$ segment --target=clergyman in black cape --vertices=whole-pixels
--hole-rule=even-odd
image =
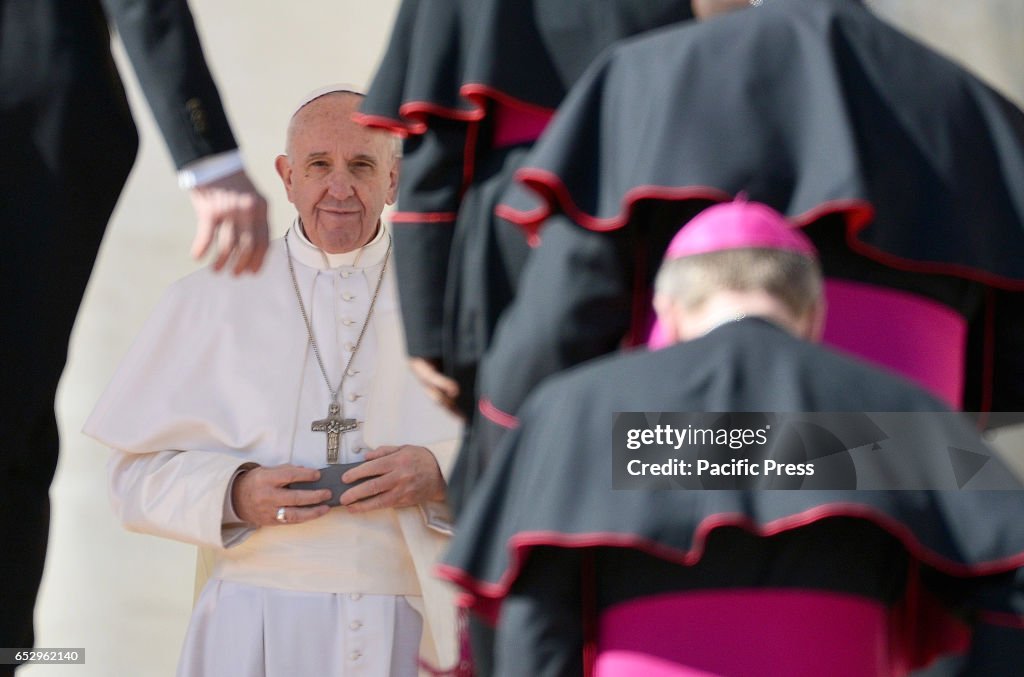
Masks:
[[[830,313],[825,342],[880,361],[928,386],[954,407],[970,411],[1021,411],[1024,406],[1024,194],[1024,113],[972,74],[882,21],[858,0],[776,0],[704,22],[669,27],[615,45],[582,76],[518,174],[520,185],[502,199],[500,214],[540,235],[541,243],[528,260],[514,303],[504,312],[478,377],[480,420],[459,466],[468,489],[453,488],[452,495],[467,494],[503,427],[513,422],[525,397],[544,378],[570,366],[648,338],[651,281],[665,248],[680,224],[708,205],[745,191],[751,199],[771,205],[806,230],[819,248],[829,290]],[[910,321],[906,306],[927,321]]]
[[[690,222],[668,249],[671,259],[658,277],[656,303],[673,344],[661,350],[604,358],[554,377],[531,396],[462,515],[441,574],[464,588],[466,604],[497,626],[496,673],[500,675],[667,675],[686,674],[862,677],[900,675],[957,655],[969,675],[1015,675],[1024,661],[1024,495],[1023,491],[613,489],[611,442],[615,412],[947,412],[930,432],[940,442],[976,437],[973,427],[911,382],[807,341],[821,331],[821,278],[807,238],[762,204],[733,203],[710,208]],[[938,482],[950,467],[941,443],[920,470]],[[995,457],[991,459],[1012,487],[1021,485]]]
[[[529,251],[526,238],[519,228],[493,214],[496,204],[573,83],[601,51],[617,40],[694,17],[688,0],[402,0],[386,52],[357,118],[365,124],[389,129],[404,137],[402,179],[394,215],[395,261],[408,349],[417,373],[436,397],[465,415],[474,410],[476,366],[489,344],[498,318],[512,298]]]

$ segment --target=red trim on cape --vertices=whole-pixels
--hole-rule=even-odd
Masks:
[[[474,111],[466,111],[424,101],[408,101],[400,105],[397,113],[398,117],[358,112],[353,114],[353,119],[357,122],[366,126],[381,128],[389,130],[405,138],[411,135],[420,135],[425,133],[429,126],[428,117],[436,117],[465,122],[471,122],[480,119]]]
[[[847,223],[846,244],[853,251],[890,268],[910,272],[951,276],[978,282],[988,286],[1013,291],[1024,291],[1024,281],[993,274],[983,270],[960,264],[917,261],[896,256],[856,239],[856,234],[868,224]]]
[[[463,122],[473,122],[482,119],[483,115],[476,107],[470,110],[453,108],[426,101],[408,101],[401,104],[398,111],[401,116],[409,119],[418,127],[423,129],[412,129],[412,133],[422,133],[429,126],[425,119],[430,116]]]
[[[647,185],[634,187],[624,194],[619,213],[611,217],[597,217],[586,212],[576,204],[566,186],[558,175],[547,170],[526,166],[515,173],[515,179],[532,189],[542,197],[544,203],[536,209],[524,212],[503,204],[498,205],[495,211],[504,218],[523,227],[527,232],[536,231],[544,220],[553,212],[552,206],[557,204],[570,218],[587,229],[600,232],[615,230],[622,227],[627,223],[634,204],[639,200],[650,199],[677,201],[692,199],[703,199],[716,202],[731,200],[733,196],[722,190],[708,186],[692,186],[678,187]]]
[[[516,225],[522,230],[530,247],[534,248],[540,245],[539,231],[545,218],[550,212],[540,208],[526,212],[516,210],[500,202],[494,209],[495,215]]]
[[[429,126],[427,118],[432,116],[462,122],[477,122],[484,119],[487,114],[486,100],[490,100],[500,105],[521,110],[532,116],[545,116],[549,118],[554,115],[554,109],[524,101],[493,87],[482,83],[469,82],[461,85],[458,92],[472,107],[468,109],[455,108],[430,101],[420,100],[406,100],[399,105],[397,113],[399,118],[357,112],[354,118],[363,125],[386,128],[404,136],[412,134],[423,134]]]
[[[495,424],[507,429],[513,429],[519,427],[519,419],[515,416],[499,409],[487,398],[481,398],[478,403],[478,409],[483,416]]]
[[[566,548],[582,548],[603,546],[632,548],[664,560],[690,566],[701,560],[708,535],[717,528],[738,527],[758,536],[767,537],[805,526],[829,517],[847,517],[869,521],[899,540],[910,555],[919,561],[945,574],[961,577],[982,576],[1001,573],[1024,566],[1024,551],[1002,558],[969,565],[950,560],[923,545],[907,526],[874,508],[859,504],[838,502],[819,506],[759,525],[746,515],[735,513],[719,513],[706,517],[694,530],[693,543],[689,550],[682,550],[629,533],[599,532],[572,534],[557,532],[521,532],[510,538],[506,544],[511,562],[497,582],[476,579],[463,570],[447,564],[439,564],[436,568],[437,575],[456,584],[467,591],[460,599],[492,623],[496,621],[500,604],[524,565],[531,549],[537,546],[550,546]]]
[[[490,100],[505,107],[519,109],[531,116],[552,118],[555,113],[555,109],[528,102],[506,93],[498,89],[482,83],[470,82],[462,84],[459,90],[460,95],[473,102],[482,110],[486,107],[479,102],[485,100]],[[483,115],[482,111],[481,120]]]
[[[424,129],[417,132],[413,132],[410,125],[394,119],[382,116],[356,112],[352,114],[352,119],[356,122],[365,126],[374,128],[383,129],[395,134],[402,138],[406,138],[412,133],[423,133]]]
[[[422,101],[409,101],[400,105],[398,111],[398,117],[357,112],[353,114],[353,119],[357,122],[366,126],[388,129],[404,138],[413,135],[422,135],[428,130],[430,117],[437,117],[462,122],[473,122],[479,119],[475,111],[465,111]]]
[[[396,211],[391,214],[390,219],[391,223],[451,223],[455,221],[457,214],[454,212],[418,212]]]
[[[529,237],[535,238],[545,219],[553,213],[556,206],[578,224],[592,231],[605,232],[623,227],[628,221],[636,203],[642,200],[682,201],[692,199],[703,199],[716,202],[730,200],[733,196],[717,188],[706,186],[670,186],[642,185],[631,188],[623,196],[618,214],[608,217],[598,217],[583,210],[576,204],[561,177],[548,170],[532,167],[523,167],[516,172],[515,178],[537,194],[541,202],[538,207],[525,211],[516,209],[506,204],[500,204],[494,209],[497,215],[522,227]],[[1024,280],[1017,280],[964,265],[917,261],[900,257],[871,246],[857,239],[856,235],[874,220],[876,210],[868,201],[850,198],[830,200],[789,219],[795,225],[804,227],[829,214],[843,214],[847,225],[846,243],[851,250],[881,264],[898,270],[954,276],[1013,291],[1024,291]]]

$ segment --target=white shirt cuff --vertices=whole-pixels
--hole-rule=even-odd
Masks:
[[[187,164],[178,171],[178,182],[180,187],[186,190],[207,184],[245,169],[239,148],[224,152],[205,157]]]

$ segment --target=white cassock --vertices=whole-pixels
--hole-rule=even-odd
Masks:
[[[307,523],[257,528],[231,522],[226,491],[241,465],[252,462],[268,466],[289,463],[317,468],[326,465],[326,434],[310,430],[312,421],[326,417],[331,397],[309,342],[292,283],[284,240],[275,240],[259,275],[235,278],[203,269],[173,284],[142,331],[85,426],[85,432],[115,450],[109,470],[114,509],[128,529],[193,543],[215,552],[210,578],[196,602],[179,665],[179,675],[213,677],[274,675],[415,675],[417,654],[435,666],[450,668],[458,659],[454,603],[450,590],[431,573],[449,533],[443,504],[351,515],[341,507]],[[459,423],[431,400],[408,368],[393,273],[389,262],[369,326],[349,369],[340,397],[344,417],[357,419],[359,428],[341,435],[340,463],[360,460],[378,445],[415,444],[430,448],[446,478],[457,446]],[[297,279],[332,386],[336,387],[356,344],[391,240],[385,229],[361,251],[335,255],[323,254],[294,227],[289,238]]]

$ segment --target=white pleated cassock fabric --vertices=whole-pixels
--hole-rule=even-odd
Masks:
[[[457,660],[454,603],[449,588],[432,578],[432,568],[446,542],[443,505],[351,515],[342,508],[304,524],[258,528],[223,524],[224,502],[230,479],[244,462],[322,467],[326,462],[326,435],[310,431],[311,421],[325,417],[331,397],[308,340],[288,271],[284,242],[274,241],[261,274],[250,278],[226,278],[203,269],[173,286],[143,330],[86,425],[86,432],[116,450],[110,464],[113,506],[127,528],[194,543],[213,552],[211,577],[197,601],[179,668],[179,675],[210,677],[276,675],[404,675],[415,669],[416,645],[426,660],[446,668]],[[341,396],[344,415],[360,421],[359,429],[342,435],[341,462],[360,461],[368,450],[383,444],[419,444],[430,449],[447,475],[457,443],[458,423],[429,399],[407,367],[392,269],[389,264],[370,325],[349,370]],[[325,256],[294,229],[289,237],[299,285],[332,386],[336,386],[356,344],[391,237],[384,231],[360,252]]]
[[[413,677],[417,675],[417,654],[422,626],[420,615],[402,597],[379,595],[362,595],[352,600],[352,595],[297,592],[255,587],[222,580],[212,580],[205,587],[194,609],[178,670],[178,675],[261,675],[287,677],[324,675]]]

